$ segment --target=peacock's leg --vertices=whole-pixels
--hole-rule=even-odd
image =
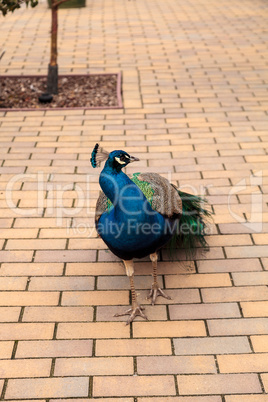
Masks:
[[[127,319],[126,325],[127,325],[134,320],[136,316],[140,316],[145,319],[148,320],[147,316],[143,313],[144,307],[140,306],[137,300],[137,296],[134,284],[134,271],[133,260],[123,260],[125,267],[127,276],[129,277],[130,281],[131,298],[132,302],[132,308],[129,309],[125,312],[121,314],[116,314],[113,316],[117,317],[127,315],[131,316]]]
[[[150,258],[152,262],[153,270],[153,283],[149,294],[147,298],[147,299],[151,299],[152,305],[154,305],[158,296],[161,296],[167,299],[171,299],[171,297],[166,294],[159,286],[157,278],[157,263],[158,257],[157,253],[152,253],[154,254],[150,254]]]

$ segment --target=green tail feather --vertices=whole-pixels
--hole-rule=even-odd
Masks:
[[[212,214],[207,208],[207,201],[201,197],[193,195],[177,190],[182,200],[183,212],[178,225],[177,231],[174,235],[169,245],[171,250],[178,247],[185,249],[186,255],[189,259],[194,257],[197,247],[202,247],[206,252],[209,248],[209,247],[205,237],[207,225],[207,220]]]

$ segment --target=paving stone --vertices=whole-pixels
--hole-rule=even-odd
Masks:
[[[223,272],[256,271],[262,271],[261,265],[258,259],[252,259],[235,259],[208,261],[198,261],[197,266],[198,264],[198,272],[202,273],[203,272]]]
[[[233,278],[235,286],[239,286],[258,285],[267,285],[268,283],[268,272],[256,272],[252,273],[248,272],[249,273],[244,273],[240,272],[242,273],[233,273]]]
[[[245,393],[261,393],[261,388],[260,383],[256,374],[219,374],[215,375],[211,374],[205,375],[181,375],[177,377],[178,381],[179,391],[181,395],[199,395],[220,394]]]
[[[266,353],[259,354],[246,354],[222,356],[217,356],[219,367],[221,373],[236,373],[257,372],[262,372],[267,371],[268,359],[267,360],[268,354]]]
[[[39,340],[37,341],[19,341],[16,352],[16,358],[24,358],[51,357],[70,357],[91,356],[92,352],[93,340],[51,340],[45,341]],[[1,348],[1,342],[0,345]]]
[[[66,290],[77,290],[75,291],[84,290],[94,290],[94,277],[51,277],[43,278],[36,277],[38,278],[32,278],[29,286],[29,290],[39,291],[48,290],[48,291],[53,290],[65,291]]]
[[[51,264],[47,263],[30,263],[32,264],[24,263],[3,263],[1,266],[0,275],[5,276],[50,276],[54,276],[59,275],[60,277],[63,273],[63,269],[64,267],[62,263],[55,263]]]
[[[99,322],[99,323],[94,322],[92,323],[59,323],[58,327],[57,336],[58,339],[81,339],[104,338],[129,338],[129,327],[125,326],[121,323],[103,323]]]
[[[158,355],[172,355],[171,344],[170,339],[141,339],[101,340],[96,340],[96,356],[121,356]]]
[[[226,401],[227,402],[243,402],[246,400],[249,402],[267,402],[268,400],[268,395],[263,395],[265,394],[259,395],[255,394],[255,395],[246,394],[248,395],[233,395],[227,396],[225,397]]]
[[[29,340],[48,339],[52,339],[54,330],[54,324],[50,323],[40,324],[42,323],[4,323],[0,325],[0,340]]]
[[[133,334],[135,338],[152,338],[156,337],[163,338],[168,337],[205,336],[206,332],[204,324],[202,321],[173,321],[171,322],[166,322],[164,326],[159,323],[161,322],[134,322],[133,327]]]
[[[50,374],[51,363],[51,359],[14,359],[12,360],[1,360],[1,364],[0,377],[3,378],[38,377],[42,377],[49,376]]]
[[[154,356],[149,357],[137,357],[137,368],[138,374],[158,375],[159,374],[182,374],[205,373],[216,373],[216,366],[213,356]]]
[[[267,317],[268,313],[268,301],[263,301],[265,302],[245,302],[241,303],[241,306],[244,318],[245,317]]]
[[[91,291],[75,292],[77,291],[69,292],[63,292],[62,301],[62,306],[80,306],[87,305],[85,306],[112,305],[117,305],[115,306],[123,305],[127,305],[129,302],[129,291],[110,291]]]
[[[268,289],[264,286],[245,286],[241,287],[219,288],[203,289],[201,290],[203,297],[204,302],[220,302],[247,301],[251,301],[266,300],[268,293]]]
[[[20,292],[14,291],[6,291],[8,292],[2,291],[4,292],[0,292],[0,305],[3,306],[46,306],[44,305],[50,306],[54,306],[58,305],[59,299],[59,292],[38,292],[18,291]]]
[[[95,376],[104,375],[133,375],[133,358],[129,357],[111,357],[108,359],[105,357],[92,357],[88,358],[84,357],[82,358],[60,358],[56,359],[55,372],[55,376],[87,376],[91,375]]]
[[[208,320],[208,324],[209,332],[211,336],[232,335],[257,335],[266,334],[268,329],[268,318],[245,318],[243,319],[231,319],[225,320],[227,319],[217,320]]]
[[[196,396],[192,396],[188,397],[165,397],[165,401],[170,402],[221,402],[221,397],[219,396],[204,396],[206,397],[201,396],[195,397]],[[140,397],[139,399],[138,397],[138,402],[161,402],[161,397],[157,397],[147,398]]]
[[[226,337],[228,336],[220,337],[210,337],[212,336],[204,338],[182,338],[174,339],[174,346],[176,355],[197,355],[216,354],[247,353],[251,352],[250,344],[246,336]]]
[[[252,336],[250,337],[253,347],[254,351],[257,352],[268,352],[268,335],[262,335],[258,336]]]
[[[187,287],[185,288],[204,287],[216,287],[231,286],[230,278],[229,278],[228,274],[194,274],[192,275],[185,275],[181,276],[177,275],[170,275],[166,276],[166,284],[167,288],[175,288],[177,287],[182,288]]]
[[[265,392],[267,393],[268,387],[268,376],[266,372],[265,374],[261,374],[261,378],[264,385]]]
[[[226,318],[239,317],[241,316],[238,305],[235,303],[219,303],[211,304],[208,303],[204,304],[197,304],[175,305],[169,305],[170,318],[171,320],[186,319],[198,319],[221,318]]]
[[[133,393],[133,389],[135,389],[135,393],[137,396],[144,395],[175,395],[175,386],[173,376],[120,376],[121,382],[118,381],[118,377],[112,376],[103,377],[99,376],[94,378],[93,383],[93,396],[97,397],[106,396],[131,396]],[[124,383],[124,387],[122,387],[122,382]]]
[[[14,342],[10,341],[1,341],[0,344],[0,358],[3,359],[9,359],[11,358],[14,345]]]
[[[93,321],[93,307],[60,307],[26,307],[24,311],[23,318],[23,322],[73,322],[77,321],[81,322],[86,321]]]
[[[21,308],[19,307],[0,307],[0,322],[16,322],[20,319],[19,318],[21,312]]]
[[[51,398],[60,397],[84,397],[88,396],[89,382],[88,378],[84,377],[66,377],[64,378],[49,378],[27,379],[13,379],[9,380],[8,386],[6,392],[6,398],[10,399],[13,398],[17,399],[38,398],[43,398],[47,397]]]

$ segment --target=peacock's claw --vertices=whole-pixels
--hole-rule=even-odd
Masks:
[[[138,305],[134,306],[123,313],[118,313],[114,315],[114,317],[118,317],[126,315],[128,315],[130,316],[127,321],[126,324],[127,325],[131,322],[133,322],[135,318],[135,317],[140,316],[145,319],[148,320],[147,316],[144,314],[142,310],[146,309],[145,308],[137,304]]]
[[[149,294],[147,297],[147,299],[151,299],[152,305],[154,305],[158,296],[161,296],[169,300],[171,300],[171,297],[164,292],[159,286],[158,283],[153,283]]]

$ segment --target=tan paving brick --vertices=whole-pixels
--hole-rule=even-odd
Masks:
[[[170,402],[221,402],[221,397],[219,396],[208,396],[202,397],[203,396],[194,397],[196,396],[192,396],[188,397],[165,397],[165,401]],[[138,402],[161,402],[162,398],[160,397],[144,398],[142,397],[140,398],[138,398]]]
[[[29,290],[39,291],[46,290],[44,291],[57,290],[63,291],[68,290],[75,290],[75,291],[79,290],[83,291],[84,290],[94,290],[94,277],[53,277],[41,278],[35,277],[37,278],[32,278],[29,286]]]
[[[251,352],[250,344],[246,336],[229,337],[225,336],[226,337],[217,337],[195,338],[188,338],[174,339],[174,346],[176,355],[199,355],[212,354],[249,353]]]
[[[17,322],[19,318],[21,310],[21,308],[19,307],[0,307],[0,322]]]
[[[5,290],[10,291],[15,290],[24,290],[26,287],[27,282],[27,278],[19,277],[10,277],[4,278],[6,277],[1,277],[0,280],[0,290]]]
[[[241,316],[238,305],[235,303],[220,303],[210,304],[207,303],[203,304],[197,304],[175,305],[169,305],[170,320],[187,319],[198,319],[221,318],[226,318],[239,317]]]
[[[159,374],[182,374],[205,373],[216,373],[216,368],[214,358],[213,356],[153,356],[149,357],[137,357],[137,368],[138,374],[158,375]]]
[[[73,322],[77,321],[81,322],[86,321],[93,321],[93,311],[92,307],[26,307],[24,311],[23,318],[23,322]]]
[[[34,339],[32,340],[43,339],[52,339],[54,330],[54,324],[26,323],[4,323],[0,325],[0,336],[1,340],[29,340]]]
[[[197,262],[198,268],[198,272],[202,273],[203,272],[228,272],[251,271],[261,271],[262,269],[259,259],[224,259],[226,260],[221,260],[205,261],[207,260]]]
[[[63,249],[65,248],[66,240],[64,239],[54,239],[52,243],[51,240],[42,239],[32,239],[22,240],[18,239],[14,240],[8,240],[6,247],[6,250],[19,250],[46,249]]]
[[[256,374],[219,374],[217,375],[209,374],[207,375],[190,375],[186,376],[182,375],[177,377],[178,381],[179,391],[181,395],[189,395],[220,394],[245,393],[261,393],[261,387],[258,378]]]
[[[254,351],[257,352],[268,352],[268,335],[262,335],[258,336],[252,336],[250,337],[253,347]]]
[[[268,301],[264,301],[262,302],[245,302],[241,303],[241,306],[244,318],[245,317],[267,317],[268,313]]]
[[[268,234],[266,233],[255,233],[257,234],[253,234],[252,236],[254,240],[255,244],[260,245],[266,245],[268,241]]]
[[[261,377],[264,387],[266,394],[268,390],[268,374],[266,373],[264,374],[262,374]]]
[[[17,250],[13,251],[4,250],[0,251],[0,260],[3,262],[30,262],[32,261],[33,251],[25,251]]]
[[[175,386],[173,376],[120,376],[121,381],[119,382],[117,377],[113,376],[101,377],[95,377],[93,381],[93,396],[97,397],[104,396],[132,396],[134,388],[136,396],[155,395],[175,395]],[[124,383],[124,387],[122,387],[122,382]]]
[[[171,343],[169,339],[159,339],[132,339],[110,340],[97,340],[96,345],[96,356],[133,356],[144,355],[168,355],[172,354]]]
[[[90,262],[94,262],[96,259],[96,251],[94,250],[45,250],[40,251],[42,250],[36,252],[36,256],[35,261],[38,262],[86,262],[86,261]]]
[[[1,341],[0,344],[0,359],[9,359],[11,358],[14,345],[14,342],[10,341]]]
[[[227,319],[215,320],[209,320],[208,323],[209,332],[211,336],[226,335],[251,335],[266,334],[268,327],[268,322],[267,318],[245,318],[243,319],[231,319],[225,320]]]
[[[50,378],[28,379],[14,379],[9,381],[8,386],[6,392],[6,398],[10,399],[12,398],[17,399],[38,398],[73,397],[84,397],[88,396],[89,382],[88,378],[84,377],[67,377],[63,378]]]
[[[259,245],[261,246],[244,247],[246,246],[229,247],[225,247],[226,253],[228,258],[239,258],[244,257],[242,258],[267,257],[268,253],[267,246],[263,246]]]
[[[59,292],[38,292],[18,291],[20,292],[12,291],[3,292],[0,292],[0,305],[3,306],[54,306],[58,305],[59,299]]]
[[[252,395],[249,394],[245,395],[233,395],[227,396],[225,397],[226,401],[227,402],[243,402],[246,400],[249,402],[267,402],[268,400],[268,395],[263,395],[265,394],[259,395]]]
[[[251,301],[266,300],[268,293],[268,289],[264,286],[240,286],[242,287],[223,288],[217,289],[219,288],[203,289],[201,290],[203,297],[204,302],[221,302],[244,301]]]
[[[133,402],[134,400],[134,398],[119,398],[117,399],[121,402]],[[116,401],[116,398],[101,398],[102,402],[112,402]],[[73,399],[56,399],[53,401],[58,402],[62,402],[60,401],[68,402],[72,402]],[[77,402],[87,402],[88,400],[88,398],[82,399],[78,398],[80,399],[77,399]],[[89,398],[93,401],[97,401],[96,402],[100,399],[98,398]]]
[[[0,237],[5,239],[6,238],[10,239],[13,238],[19,239],[22,238],[35,238],[37,237],[38,229],[24,229],[23,231],[19,229],[11,228],[9,229],[5,229],[1,230]]]
[[[181,276],[177,275],[169,275],[165,277],[166,281],[166,288],[175,288],[177,287],[182,288],[187,287],[185,288],[204,287],[216,287],[231,286],[231,282],[228,274],[195,274],[191,275],[185,275]]]
[[[200,321],[174,321],[170,322],[166,322],[164,326],[159,323],[161,322],[135,322],[133,325],[133,334],[135,338],[149,338],[160,337],[158,338],[167,337],[178,337],[205,336],[206,332],[204,322]]]
[[[268,272],[256,272],[252,273],[235,273],[232,275],[234,282],[235,286],[239,286],[256,285],[267,285],[268,283]]]
[[[267,371],[268,359],[267,353],[260,353],[258,354],[248,354],[217,356],[219,367],[221,373],[236,373],[257,372],[262,372]]]
[[[70,292],[63,292],[62,301],[62,306],[80,306],[87,305],[85,306],[98,305],[125,305],[129,303],[129,291],[106,291],[92,291],[74,292],[76,291]]]
[[[92,354],[93,340],[53,340],[43,341],[39,340],[37,341],[19,341],[16,353],[16,358],[24,358],[51,357],[68,357],[91,356]],[[0,347],[1,349],[1,342]]]
[[[88,358],[80,358],[56,359],[55,372],[55,376],[85,376],[92,375],[96,376],[101,375],[133,375],[133,358],[129,357],[111,357],[108,359],[105,357],[92,357]]]
[[[66,274],[67,275],[72,275],[76,276],[81,275],[99,275],[97,276],[113,274],[114,275],[120,275],[124,274],[125,270],[122,264],[120,263],[101,263],[103,264],[97,263],[67,263]],[[135,272],[137,272],[136,267],[135,268]]]
[[[3,378],[38,377],[45,377],[50,375],[51,359],[14,359],[12,360],[1,360],[1,364],[0,377]]]
[[[85,339],[98,338],[102,339],[119,338],[129,338],[129,334],[130,328],[121,323],[110,323],[112,322],[104,323],[99,323],[93,322],[95,323],[60,323],[58,327],[57,336],[58,339]]]
[[[3,276],[54,276],[59,275],[60,277],[63,273],[63,269],[64,267],[63,263],[34,263],[29,264],[27,263],[3,263],[1,266],[0,275]]]

